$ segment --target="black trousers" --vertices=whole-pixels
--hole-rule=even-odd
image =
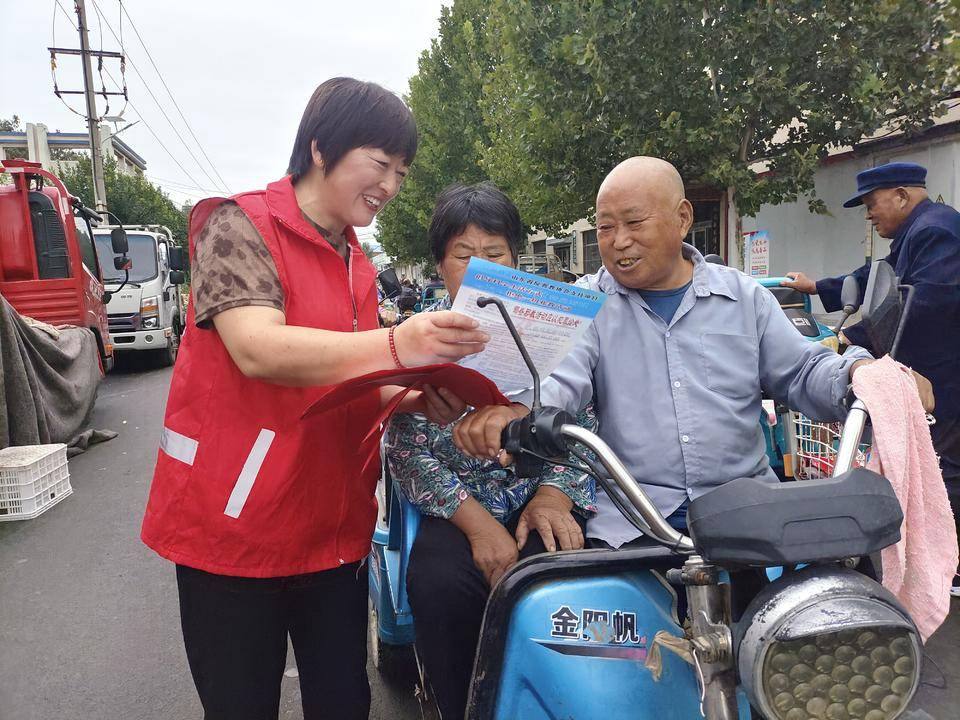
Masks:
[[[465,535],[450,521],[434,517],[423,517],[412,551],[407,576],[407,589],[416,628],[416,646],[437,701],[443,720],[459,720],[464,717],[474,659],[484,612],[490,590],[483,575],[473,562],[470,544]],[[542,539],[535,530],[531,530],[524,548],[519,552],[520,559],[546,552]],[[515,531],[520,513],[518,511],[506,526],[512,536]],[[583,531],[585,519],[573,514]]]
[[[945,479],[945,484],[949,501],[952,509],[955,521],[955,527],[959,539],[960,537],[960,476],[952,479]],[[960,567],[957,568],[957,575],[960,579]],[[958,584],[955,577],[954,585]]]
[[[950,479],[960,481],[960,417],[953,417],[945,420],[939,420],[930,428],[931,436],[935,450],[940,456],[941,469],[945,480]]]
[[[367,604],[368,581],[365,563],[357,562],[326,571],[290,577],[259,579],[221,576],[178,565],[177,574],[183,635],[189,664],[207,720],[277,720],[281,688],[287,653],[287,637],[291,639],[297,663],[305,720],[367,720],[371,694],[366,676]]]

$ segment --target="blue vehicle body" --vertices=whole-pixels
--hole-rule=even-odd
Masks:
[[[630,551],[590,550],[529,558],[512,568],[499,584],[485,616],[478,662],[492,665],[483,675],[488,681],[473,702],[472,716],[512,720],[560,720],[572,717],[582,720],[606,720],[622,717],[656,720],[692,720],[699,717],[699,687],[693,668],[671,652],[662,651],[663,675],[657,681],[644,663],[656,633],[662,630],[678,636],[684,634],[677,620],[677,595],[664,578],[665,568],[676,565],[678,558],[659,546]],[[373,538],[369,572],[371,601],[376,611],[379,642],[399,647],[414,642],[414,626],[406,591],[407,563],[419,523],[419,513],[394,486],[389,493],[387,523],[379,523]],[[742,696],[740,719],[749,720],[749,704]]]
[[[657,681],[644,663],[655,634],[663,629],[673,635],[683,635],[676,617],[676,595],[659,574],[644,567],[644,558],[638,558],[633,569],[623,568],[615,572],[569,574],[555,582],[535,581],[518,593],[512,608],[503,648],[498,687],[489,709],[480,708],[476,715],[504,720],[519,718],[559,720],[565,718],[607,720],[620,717],[684,720],[700,717],[698,682],[692,668],[671,652],[662,652],[663,676]],[[610,555],[617,551],[588,551],[579,555],[601,554]],[[749,704],[744,702],[741,717],[749,718]],[[635,635],[623,625],[635,626]],[[487,698],[475,697],[474,702],[484,702]]]
[[[415,307],[415,311],[419,312],[427,310],[448,295],[446,287],[442,282],[430,282],[422,289],[419,301]]]
[[[835,336],[832,330],[815,319],[812,314],[812,307],[810,296],[781,286],[782,282],[790,280],[785,277],[769,277],[767,278],[757,278],[758,283],[772,291],[787,315],[799,330],[813,342],[819,342],[828,341]],[[801,313],[791,313],[787,310],[799,310]],[[806,319],[810,322],[802,322]]]
[[[372,541],[371,553],[369,557],[369,592],[372,606],[376,612],[377,632],[381,643],[393,646],[409,646],[415,641],[413,619],[407,595],[406,582],[407,565],[420,522],[420,512],[405,499],[399,489],[393,486],[386,469],[383,474],[385,483],[390,485],[385,495],[388,505],[385,522],[378,521]]]

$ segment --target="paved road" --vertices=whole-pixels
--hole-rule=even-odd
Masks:
[[[139,543],[138,534],[160,431],[170,372],[127,365],[107,378],[101,387],[93,426],[118,430],[120,437],[69,461],[74,495],[36,520],[0,524],[0,720],[191,720],[201,717],[181,642],[173,567]],[[960,719],[960,604],[955,600],[952,616],[928,644],[924,683],[916,705],[938,720]],[[409,686],[385,687],[371,668],[372,720],[412,720],[420,714]],[[284,679],[281,718],[301,718],[297,681]]]
[[[195,720],[202,717],[182,646],[173,566],[142,545],[137,537],[156,452],[171,371],[128,366],[109,376],[101,386],[92,425],[117,430],[121,436],[69,461],[74,494],[35,520],[0,524],[0,720]],[[384,686],[371,667],[372,720],[413,720],[421,717],[411,685],[398,689]],[[281,718],[302,718],[297,679],[283,679]]]

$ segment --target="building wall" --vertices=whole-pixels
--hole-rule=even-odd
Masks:
[[[770,276],[778,276],[790,271],[802,271],[815,279],[843,274],[861,265],[869,258],[882,258],[888,253],[890,241],[879,237],[865,220],[863,207],[844,209],[841,204],[856,192],[856,174],[862,170],[889,162],[900,161],[916,162],[927,168],[927,189],[932,199],[940,197],[951,206],[960,207],[960,131],[946,136],[863,152],[830,160],[815,174],[816,194],[826,203],[829,213],[821,216],[810,213],[805,199],[792,203],[763,206],[755,218],[743,218],[743,231],[767,230],[770,240]],[[729,264],[742,266],[742,257],[735,262],[735,241],[732,237]]]
[[[84,153],[89,152],[89,139],[86,133],[50,133],[46,125],[42,123],[27,123],[24,131],[0,132],[0,159],[22,157],[33,162],[39,162],[44,169],[56,173],[61,172],[64,168],[74,166],[76,161],[62,161],[53,159],[53,150],[69,150]],[[103,123],[100,126],[102,152],[105,159],[115,160],[119,172],[131,175],[144,171],[146,166],[145,161],[120,139],[116,138],[108,125]]]

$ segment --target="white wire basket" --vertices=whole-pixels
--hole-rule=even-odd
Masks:
[[[835,467],[840,438],[842,431],[843,423],[828,423],[816,422],[798,412],[791,412],[795,437],[795,447],[794,478],[802,480],[830,477]],[[864,467],[869,459],[870,445],[861,443],[854,459],[854,467]]]

